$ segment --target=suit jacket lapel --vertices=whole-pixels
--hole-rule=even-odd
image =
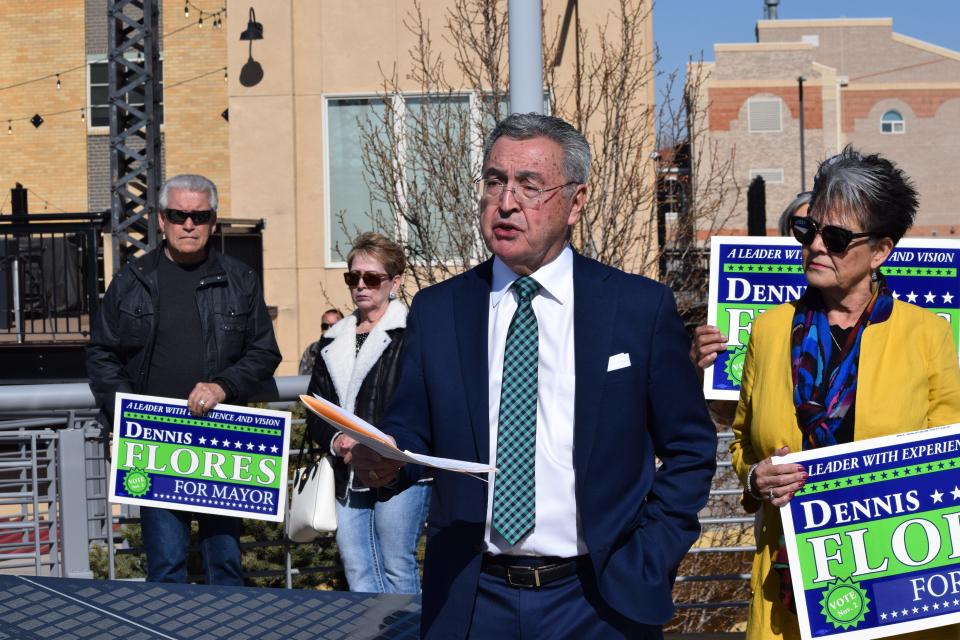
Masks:
[[[490,458],[489,448],[488,379],[488,347],[489,297],[492,284],[492,260],[488,260],[469,272],[463,280],[462,285],[454,294],[454,316],[461,373],[466,394],[478,461],[487,463]]]
[[[611,284],[608,280],[610,272],[597,263],[575,253],[573,266],[574,288],[574,330],[576,381],[574,427],[574,463],[579,485],[585,478],[586,466],[596,434],[601,397],[610,350],[612,334],[612,319],[616,317],[616,298]]]

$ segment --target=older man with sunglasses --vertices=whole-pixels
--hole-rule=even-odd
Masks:
[[[271,377],[281,358],[256,274],[248,266],[209,247],[218,202],[216,185],[199,175],[177,175],[166,182],[161,189],[159,226],[165,238],[161,247],[131,261],[114,276],[91,328],[91,338],[86,351],[87,371],[106,426],[112,426],[115,392],[127,392],[186,399],[192,414],[203,415],[223,401],[244,403],[261,382]],[[141,523],[147,558],[147,580],[157,582],[187,582],[186,562],[192,516],[191,512],[141,507]],[[197,514],[207,584],[243,585],[239,541],[241,520],[237,518]]]
[[[960,422],[960,371],[949,325],[931,312],[895,299],[879,269],[914,221],[918,196],[908,177],[890,161],[877,155],[863,155],[849,148],[822,163],[816,176],[808,217],[794,215],[789,221],[794,236],[803,246],[803,268],[809,286],[801,299],[772,308],[756,320],[748,347],[736,416],[734,420],[733,465],[744,485],[743,504],[750,513],[761,510],[758,543],[754,558],[747,635],[748,639],[800,638],[779,511],[806,482],[807,472],[799,464],[773,464],[770,457],[906,431]],[[958,637],[954,627],[907,635],[910,639]]]

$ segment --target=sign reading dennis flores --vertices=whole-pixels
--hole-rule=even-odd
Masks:
[[[960,622],[960,424],[801,452],[772,461],[803,463],[809,474],[808,482],[781,511],[802,637],[817,638],[860,640],[883,637]]]
[[[739,399],[740,380],[753,320],[767,309],[782,303],[798,299],[807,287],[801,264],[801,245],[791,238],[741,237],[718,237],[711,239],[708,321],[729,338],[728,347],[704,374],[704,391],[707,399]],[[881,268],[895,298],[923,307],[947,320],[951,324],[955,345],[960,342],[960,240],[920,239],[903,239]]]
[[[290,413],[220,404],[202,417],[191,414],[184,400],[118,393],[116,397],[110,489],[110,502],[122,503],[282,522],[286,500]]]

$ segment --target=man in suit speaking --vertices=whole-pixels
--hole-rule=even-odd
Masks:
[[[567,242],[586,202],[590,152],[586,138],[562,119],[534,114],[514,114],[499,123],[486,142],[481,178],[477,181],[482,235],[494,258],[463,274],[420,292],[412,302],[400,384],[382,427],[403,450],[494,464],[499,469],[488,484],[461,474],[438,472],[430,508],[424,577],[421,634],[429,638],[609,638],[659,638],[673,611],[671,590],[677,566],[700,532],[696,513],[704,506],[715,467],[716,438],[688,352],[689,343],[669,289],[651,280],[611,268],[575,253]],[[356,448],[352,461],[359,477],[371,487],[406,487],[420,471]]]

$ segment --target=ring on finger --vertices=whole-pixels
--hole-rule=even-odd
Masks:
[[[771,502],[776,498],[772,489],[769,489],[768,492],[768,497]]]
[[[205,406],[206,402],[206,400],[204,399],[200,399],[199,401],[199,405],[201,406]]]
[[[370,479],[376,481],[380,479],[380,477],[375,470],[370,470],[369,475]]]

